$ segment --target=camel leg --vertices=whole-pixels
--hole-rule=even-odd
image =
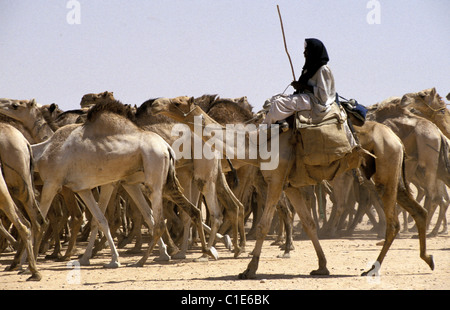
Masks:
[[[239,274],[239,279],[251,279],[256,277],[256,272],[258,268],[261,253],[264,240],[266,236],[269,231],[276,207],[281,196],[282,190],[282,180],[271,180],[268,184],[268,186],[266,202],[261,219],[257,225],[256,232],[256,236],[257,238],[255,246],[252,252],[253,256],[247,268],[243,273]]]
[[[32,275],[26,281],[39,281],[42,277],[37,268],[31,238],[32,233],[31,232],[30,224],[25,218],[19,210],[12,199],[10,195],[5,182],[2,176],[0,174],[0,205],[2,209],[8,218],[13,224],[16,228],[23,242],[27,252],[27,256],[30,270]],[[12,265],[17,264],[18,260],[15,260]],[[19,255],[17,255],[17,259],[19,259]]]
[[[192,225],[191,219],[188,214],[183,211],[180,212],[180,217],[183,224],[183,228],[182,239],[180,247],[180,251],[176,254],[171,257],[174,259],[185,259],[186,255],[189,245],[189,236],[191,228],[191,223]],[[179,169],[181,170],[177,170],[177,176],[184,190],[184,193],[189,200],[196,203],[199,198],[200,193],[197,188],[193,187],[193,181],[190,176],[190,172],[188,172],[184,169]]]
[[[153,230],[154,222],[151,209],[146,200],[139,186],[140,185],[132,185],[122,184],[123,187],[127,192],[133,200],[140,211],[144,219],[151,229]],[[170,257],[167,252],[167,247],[161,237],[158,242],[160,253],[160,257],[156,260],[163,261],[169,261]]]
[[[94,245],[97,237],[98,231],[98,227],[99,223],[96,221],[96,217],[92,214],[93,216],[93,220],[91,220],[91,229],[87,246],[84,253],[79,260],[80,265],[85,266],[90,266],[90,261],[89,261],[93,254]],[[98,204],[96,203],[100,209],[101,213],[104,215],[110,199],[115,189],[115,185],[109,184],[101,187],[100,195],[98,200]],[[105,216],[106,222],[107,220]],[[109,231],[109,226],[108,229]]]
[[[81,227],[83,220],[83,213],[76,200],[74,193],[64,186],[61,193],[64,198],[67,207],[71,215],[72,221],[70,229],[71,235],[68,246],[66,250],[65,255],[58,260],[60,261],[66,261],[70,260],[71,255],[75,246],[77,237]]]
[[[284,247],[284,253],[276,257],[283,258],[290,258],[290,250],[294,250],[292,232],[293,234],[293,223],[294,215],[291,211],[289,207],[289,203],[284,195],[277,206],[277,210],[278,214],[281,219],[280,226],[280,231],[284,230],[285,234],[285,243],[280,245],[280,248],[283,249]],[[281,232],[281,239],[283,234]]]
[[[437,221],[435,226],[432,231],[429,235],[433,236],[437,236],[439,233],[439,229],[441,225],[442,223],[443,225],[443,229],[441,233],[444,234],[446,234],[447,228],[445,220],[446,220],[446,212],[448,208],[448,203],[445,201],[441,201],[441,202],[439,205],[439,213]]]
[[[366,276],[372,274],[370,273],[379,269],[391,245],[394,240],[400,229],[400,225],[395,207],[397,190],[396,187],[388,186],[384,186],[377,183],[377,189],[381,196],[383,204],[384,212],[386,220],[386,225],[385,240],[382,247],[381,251],[376,261],[372,266],[370,270],[362,273],[362,276]]]
[[[426,237],[427,213],[426,209],[416,202],[407,189],[401,186],[398,191],[397,201],[413,218],[416,224],[418,230],[419,238],[420,252],[420,256],[429,266],[434,271],[434,260],[432,255],[428,255],[426,249]]]
[[[46,219],[53,200],[59,189],[59,184],[58,184],[55,179],[55,182],[44,182],[44,184],[41,193],[41,197],[39,205],[41,209],[41,213],[43,218]],[[34,248],[35,250],[35,255],[37,255],[37,251],[39,251],[40,246],[44,236],[43,237],[43,233],[39,238],[36,239]],[[46,230],[49,224],[48,223],[41,229]]]
[[[143,267],[148,258],[152,252],[156,244],[160,241],[165,229],[165,224],[163,214],[163,208],[162,189],[158,189],[155,185],[155,187],[151,188],[151,192],[149,196],[149,200],[151,201],[153,210],[152,210],[154,223],[153,224],[153,235],[148,248],[141,259],[136,263],[129,266],[136,267]],[[148,209],[143,210],[146,215],[147,220],[151,215]]]
[[[222,223],[222,217],[223,219],[222,211],[219,205],[217,197],[216,188],[216,184],[212,183],[208,183],[210,184],[205,184],[205,189],[200,189],[203,194],[210,214],[211,230],[208,242],[206,247],[209,249],[213,247],[215,241],[216,235]],[[197,260],[203,260],[208,258],[208,256],[205,252],[202,257]],[[203,224],[202,226],[202,232],[203,230]],[[236,241],[236,238],[233,239]],[[237,228],[237,226],[234,227]]]
[[[221,166],[219,166],[219,172],[217,178],[217,195],[221,203],[225,208],[227,212],[228,218],[231,223],[234,251],[234,257],[237,258],[241,254],[243,250],[241,247],[243,245],[245,248],[245,239],[243,206],[228,186],[225,176],[221,171]],[[242,242],[238,243],[239,233],[241,237],[241,241]]]
[[[326,266],[327,262],[319,241],[316,225],[310,211],[306,205],[303,197],[298,188],[288,187],[285,191],[286,195],[288,196],[289,200],[294,207],[300,218],[302,225],[303,229],[311,240],[315,249],[318,259],[319,265],[319,269],[311,271],[310,275],[329,275],[329,272]]]
[[[105,216],[100,208],[100,205],[96,202],[91,190],[83,190],[77,192],[80,197],[84,202],[93,216],[96,220],[102,231],[106,237],[107,240],[110,247],[111,251],[112,258],[110,263],[103,266],[106,268],[115,268],[120,267],[119,258],[118,260],[119,255],[116,248],[109,229],[108,222]],[[102,191],[104,188],[102,186]]]

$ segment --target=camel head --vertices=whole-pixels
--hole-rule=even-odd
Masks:
[[[438,110],[444,108],[445,104],[441,96],[437,92],[435,88],[431,88],[425,90],[414,93],[410,93],[406,94],[402,97],[401,104],[404,106],[412,104],[417,107],[421,106],[433,110]]]
[[[35,99],[27,100],[21,100],[1,98],[0,101],[0,113],[19,121],[23,121],[29,118],[33,110],[38,110],[39,108],[38,104],[36,103]]]
[[[92,93],[86,94],[82,97],[80,104],[81,107],[84,108],[89,107],[98,103],[103,102],[108,102],[115,101],[115,99],[113,93],[114,92],[110,92],[106,91],[101,93],[96,94]]]
[[[172,99],[166,98],[160,98],[155,100],[151,106],[151,112],[156,115],[157,114],[162,114],[170,117],[178,121],[183,121],[186,117],[188,115],[197,107],[194,103],[194,97],[181,96]]]
[[[401,105],[409,109],[413,109],[419,112],[421,116],[422,116],[434,122],[447,137],[450,138],[450,111],[446,107],[446,105],[442,98],[437,92],[435,88],[431,88],[419,92],[406,94],[402,97],[401,101]]]

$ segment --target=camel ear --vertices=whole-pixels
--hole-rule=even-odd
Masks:
[[[57,104],[53,103],[52,103],[49,108],[50,113],[52,113],[59,108]]]
[[[195,101],[194,97],[190,97],[192,98],[189,98],[188,103],[189,106],[192,106],[193,105]]]
[[[409,104],[409,99],[410,99],[408,95],[406,94],[404,95],[403,95],[400,101],[400,106],[405,106]]]
[[[36,105],[36,101],[34,97],[33,99],[29,100],[29,105],[32,107]]]
[[[422,98],[423,98],[427,97],[428,94],[428,90],[424,90],[426,91],[422,91],[418,92],[418,95]]]

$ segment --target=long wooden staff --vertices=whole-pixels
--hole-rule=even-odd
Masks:
[[[287,55],[290,63],[291,68],[294,81],[296,80],[296,76],[295,75],[293,66],[290,55],[288,51],[285,36],[284,29],[281,15],[279,7],[279,5],[277,5],[277,8],[280,21],[282,33],[283,34],[283,38],[285,49]]]

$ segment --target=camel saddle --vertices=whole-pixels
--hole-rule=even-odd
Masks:
[[[300,185],[312,185],[320,183],[323,180],[331,181],[337,175],[353,166],[353,162],[359,158],[356,153],[356,149],[357,144],[351,131],[347,123],[347,114],[339,104],[333,103],[330,110],[326,112],[319,112],[314,109],[307,111],[298,111],[295,116],[293,137],[295,141],[296,166],[294,179],[301,183]]]
[[[351,152],[356,145],[355,141],[347,123],[347,116],[343,108],[334,102],[328,112],[319,112],[314,109],[307,111],[300,111],[296,113],[295,124],[297,143],[297,148],[296,153],[302,157],[302,161],[308,165],[327,165],[336,160]]]

